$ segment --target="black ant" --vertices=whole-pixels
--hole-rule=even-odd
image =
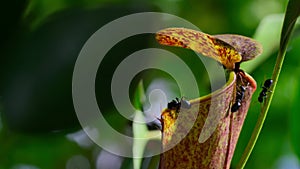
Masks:
[[[181,107],[188,109],[192,106],[191,105],[189,101],[185,100],[182,98],[179,100],[180,99],[176,97],[176,99],[174,99],[170,102],[168,104],[167,106],[169,108],[167,109],[176,110],[178,113]]]
[[[246,91],[246,87],[242,86],[240,86],[239,91],[236,92],[236,98],[235,102],[232,106],[231,108],[231,112],[235,112],[240,108],[242,100],[243,100],[245,91]]]
[[[263,87],[262,85],[262,90],[259,95],[258,100],[261,104],[264,100],[265,97],[266,99],[267,93],[268,92],[272,92],[270,91],[269,90],[269,89],[273,83],[273,80],[271,79],[267,79],[264,83]]]
[[[248,80],[247,83],[247,85],[245,86],[242,85],[246,82],[245,81],[244,76],[246,75],[244,71],[241,69],[240,68],[240,62],[238,63],[236,63],[236,68],[235,66],[234,72],[236,73],[237,77],[237,81],[238,81],[243,84],[238,88],[238,87],[237,87],[235,103],[233,104],[231,108],[231,112],[235,112],[238,111],[238,110],[241,106],[242,101],[244,97],[245,92],[249,84]]]

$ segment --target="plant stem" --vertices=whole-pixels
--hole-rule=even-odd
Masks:
[[[280,74],[284,59],[286,51],[285,49],[284,52],[279,52],[277,58],[276,63],[274,68],[272,77],[273,81],[273,85],[272,86],[270,89],[272,91],[268,97],[266,98],[262,108],[257,122],[253,132],[244,152],[237,166],[237,169],[243,169],[252,151],[260,133],[267,115],[273,96],[278,80]]]
[[[284,21],[281,33],[280,45],[278,54],[275,66],[273,72],[272,76],[273,84],[270,89],[272,91],[269,96],[269,97],[266,98],[257,122],[253,132],[244,152],[238,164],[237,168],[240,169],[244,168],[245,165],[253,149],[261,130],[268,112],[273,96],[279,77],[284,60],[288,43],[290,39],[291,34],[294,27],[297,19],[300,14],[300,10],[299,5],[300,5],[300,1],[296,0],[289,0],[289,1],[285,15]]]

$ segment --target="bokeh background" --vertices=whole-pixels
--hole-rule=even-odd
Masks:
[[[288,0],[245,0],[241,1],[231,0],[154,0],[150,1],[124,0],[92,0],[88,1],[80,0],[75,1],[67,0],[21,0],[1,2],[1,20],[0,103],[0,169],[13,169],[96,168],[102,169],[133,168],[133,160],[129,158],[118,157],[103,150],[92,142],[81,129],[74,111],[72,100],[72,73],[76,59],[83,45],[94,32],[110,21],[132,13],[153,11],[169,13],[184,18],[200,28],[204,32],[211,34],[239,34],[251,37],[261,42],[264,48],[264,53],[256,59],[247,63],[243,63],[242,68],[256,79],[258,87],[267,79],[271,77],[277,53],[283,16]],[[300,44],[299,29],[297,25],[289,45],[287,55],[269,113],[259,139],[245,168],[300,169],[300,126],[298,122],[300,118],[300,90],[299,85],[300,71],[299,66]],[[115,129],[130,134],[132,129],[131,123],[118,114],[113,105],[110,93],[111,76],[118,65],[124,58],[133,52],[144,48],[155,47],[172,51],[182,58],[193,70],[197,77],[201,94],[209,94],[209,81],[203,66],[192,51],[158,45],[151,34],[129,37],[120,42],[109,52],[104,60],[97,76],[106,79],[96,81],[96,92],[99,105],[106,118]],[[133,103],[138,84],[142,78],[145,90],[158,83],[168,86],[169,100],[179,95],[175,80],[166,73],[155,70],[150,70],[141,73],[135,77],[129,90]],[[261,105],[257,100],[259,88],[253,98],[236,150],[231,167],[235,167],[249,139],[261,109]],[[148,168],[156,158],[144,158],[142,162],[142,168]],[[149,124],[148,130],[157,129]]]

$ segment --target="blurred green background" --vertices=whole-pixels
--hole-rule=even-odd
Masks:
[[[239,34],[255,38],[263,44],[264,54],[252,61],[242,64],[242,68],[256,79],[258,87],[272,74],[278,48],[280,31],[287,0],[245,0],[241,1],[231,0],[154,0],[150,1],[124,0],[92,0],[88,1],[54,0],[21,0],[1,2],[1,28],[0,97],[0,169],[17,169],[92,168],[109,169],[120,168],[124,169],[133,168],[133,159],[119,157],[102,150],[89,139],[81,129],[74,111],[72,100],[72,73],[76,59],[83,45],[94,32],[110,21],[132,13],[153,11],[168,13],[184,18],[200,28],[204,32],[211,34]],[[300,126],[298,122],[300,115],[299,109],[300,95],[299,81],[300,75],[299,61],[300,49],[299,25],[295,30],[288,48],[287,55],[271,107],[260,137],[245,168],[300,169]],[[168,47],[163,47],[157,44],[151,34],[129,37],[116,45],[107,55],[97,77],[106,77],[105,81],[96,81],[96,91],[99,105],[106,118],[115,129],[124,132],[132,129],[130,122],[119,115],[113,105],[110,94],[110,79],[115,69],[124,57],[138,50],[151,47],[167,49],[177,54],[193,69],[193,73],[197,75],[201,93],[208,93],[209,84],[205,70],[193,52],[183,49]],[[231,168],[235,167],[249,139],[257,119],[261,106],[257,100],[259,87],[253,98],[235,153]],[[133,101],[138,82],[142,79],[146,90],[157,80],[163,81],[170,89],[170,98],[179,97],[174,79],[165,73],[153,70],[140,73],[133,81],[130,91]],[[148,168],[152,158],[144,158],[142,162],[142,168]],[[156,127],[148,126],[151,130]]]

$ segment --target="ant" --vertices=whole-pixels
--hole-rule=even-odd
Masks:
[[[242,100],[243,100],[245,91],[246,91],[246,87],[242,86],[240,86],[239,91],[236,92],[236,100],[234,104],[233,104],[231,108],[231,112],[235,112],[240,108]]]
[[[178,113],[181,107],[188,109],[191,108],[191,105],[189,101],[185,100],[182,98],[179,100],[180,99],[176,97],[176,99],[174,99],[170,102],[169,102],[167,106],[169,108],[167,109],[176,110]]]
[[[245,76],[246,76],[245,72],[241,69],[240,68],[240,63],[236,63],[236,68],[234,70],[235,74],[236,72],[237,77],[237,81],[241,83],[243,85],[237,85],[236,97],[235,102],[232,106],[231,108],[231,112],[235,112],[238,111],[238,110],[241,106],[241,104],[245,94],[245,92],[249,84],[248,80],[247,83],[246,87],[244,84],[245,82],[246,84],[244,77]]]
[[[272,92],[270,91],[269,90],[269,89],[273,83],[273,80],[271,79],[267,79],[264,83],[263,87],[262,85],[262,90],[259,95],[258,100],[261,104],[264,100],[265,97],[266,99],[267,93],[268,92]]]

